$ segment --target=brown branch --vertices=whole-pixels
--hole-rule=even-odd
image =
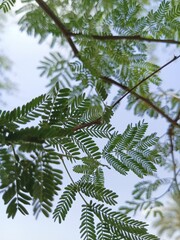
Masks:
[[[79,52],[71,38],[71,36],[91,37],[94,39],[105,41],[110,40],[134,40],[138,41],[155,42],[163,43],[176,44],[180,44],[180,41],[178,41],[170,39],[156,39],[152,38],[142,37],[140,35],[124,36],[117,36],[109,35],[105,36],[93,35],[85,35],[81,33],[74,33],[69,31],[64,25],[61,21],[54,13],[46,3],[42,0],[36,0],[36,1],[38,4],[46,13],[54,22],[63,34],[69,43],[76,57],[78,55],[78,51]]]
[[[61,32],[62,32],[64,36],[68,42],[75,56],[77,56],[80,58],[79,52],[70,36],[77,36],[78,34],[73,33],[68,30],[61,21],[50,8],[43,0],[35,0],[38,4],[54,22]],[[101,78],[105,81],[120,87],[126,91],[127,91],[127,94],[131,93],[154,109],[161,115],[166,118],[169,122],[175,126],[180,127],[180,125],[176,121],[172,119],[167,115],[153,103],[148,99],[134,92],[133,93],[134,87],[132,90],[125,86],[120,83],[117,82],[112,79],[107,77],[101,76]],[[152,41],[156,42],[160,42],[173,43],[179,44],[179,42],[173,40],[169,40],[151,39],[140,37],[139,35],[131,36],[100,36],[92,35],[92,37],[93,37],[100,40],[104,40],[123,39],[132,40],[147,41],[152,42]],[[90,123],[85,123],[78,126],[74,128],[74,131],[78,131],[76,130],[95,124],[100,124],[100,119],[96,119],[98,120],[93,121]],[[176,60],[174,59],[169,62]],[[138,86],[141,84],[139,82]]]
[[[74,127],[72,130],[72,131],[76,131],[82,129],[86,127],[89,127],[95,124],[100,125],[98,124],[102,124],[101,117],[91,122],[85,123],[83,123]]]
[[[169,122],[174,126],[178,127],[179,129],[180,127],[180,125],[176,122],[178,121],[176,121],[171,118],[165,113],[164,112],[163,110],[159,108],[152,102],[148,99],[142,96],[135,92],[131,92],[131,94],[132,94],[139,99],[143,101],[149,106],[155,110]],[[114,85],[119,87],[124,90],[128,92],[128,91],[132,90],[131,89],[124,85],[108,77],[102,76],[101,78],[106,82]]]
[[[129,40],[133,41],[133,40],[137,41],[154,42],[162,43],[175,44],[180,44],[180,41],[178,41],[171,39],[158,39],[152,38],[142,37],[139,35],[124,36],[110,35],[101,36],[99,35],[88,35],[80,33],[74,33],[70,32],[69,34],[72,36],[77,36],[91,38],[98,40],[105,41],[110,41],[125,40]]]
[[[176,60],[180,57],[180,55],[178,56],[174,56],[174,58],[159,68],[143,79],[137,84],[126,92],[123,96],[116,101],[112,106],[112,108],[114,107],[124,98],[130,93],[134,91],[132,90],[134,90],[139,86],[146,81],[151,77],[156,74],[156,73],[160,71],[167,66]]]
[[[43,0],[36,0],[36,1],[38,4],[43,10],[53,21],[59,29],[60,31],[60,33],[61,31],[68,42],[70,46],[73,51],[75,56],[77,56],[79,52],[71,38],[69,30],[67,29],[61,21],[56,15],[50,8]]]

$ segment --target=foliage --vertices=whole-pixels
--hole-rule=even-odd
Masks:
[[[3,0],[3,1],[0,6],[1,10],[2,8],[4,12],[8,12],[11,8],[13,5],[14,7],[14,5],[16,1],[17,0]]]
[[[180,56],[176,56],[164,65],[160,67],[148,60],[148,44],[155,43],[180,44],[180,2],[163,0],[155,10],[144,11],[143,7],[149,1],[129,1],[125,0],[117,1],[84,1],[80,0],[44,1],[40,0],[32,1],[23,0],[24,5],[16,12],[22,14],[19,21],[20,29],[39,38],[40,43],[51,37],[51,43],[52,47],[60,42],[70,53],[65,57],[61,51],[57,52],[53,51],[40,62],[41,75],[46,75],[50,81],[50,91],[11,111],[0,111],[0,174],[2,195],[7,208],[7,217],[15,217],[18,210],[24,215],[29,214],[26,205],[32,204],[35,217],[42,213],[47,217],[53,212],[53,217],[61,223],[66,217],[79,193],[83,201],[80,228],[81,239],[137,239],[149,240],[158,238],[148,233],[146,228],[146,224],[128,217],[128,213],[146,209],[148,216],[152,208],[162,206],[160,199],[169,191],[180,192],[178,179],[180,170],[176,157],[178,153],[180,144],[180,130],[179,120],[180,114],[179,93],[172,90],[165,91],[160,88],[162,81],[157,73],[168,65],[177,60]],[[122,134],[112,124],[111,119],[123,98],[127,96],[127,109],[133,109],[135,114],[141,116],[147,115],[155,119],[160,116],[166,119],[168,123],[168,129],[164,139],[159,139],[156,133],[146,134],[148,124],[143,120],[134,125],[129,123]],[[132,201],[128,201],[126,206],[122,207],[116,212],[106,205],[116,205],[118,196],[116,192],[106,188],[106,180],[105,175],[106,169],[117,172],[121,175],[127,175],[130,171],[138,177],[144,179],[135,185]],[[170,168],[173,173],[173,178],[161,178],[157,176],[158,168]],[[67,185],[61,193],[63,173],[62,166],[70,177],[71,183]],[[0,6],[5,12],[11,9],[16,1],[3,1]],[[164,184],[168,184],[167,190],[158,197],[153,194]],[[117,94],[110,104],[109,97],[114,85],[119,88]],[[57,205],[53,211],[53,200],[58,194],[61,194]],[[77,175],[76,182],[72,177],[67,163]],[[99,139],[105,143],[103,147],[98,144]],[[159,93],[151,90],[158,87]]]
[[[14,86],[12,82],[9,80],[8,75],[7,73],[11,70],[12,64],[12,63],[8,57],[2,52],[4,52],[1,46],[0,51],[0,86],[1,94],[6,91],[6,92],[11,91]],[[0,28],[2,33],[4,30],[5,25],[5,21],[7,21],[7,19],[5,15],[3,15],[0,11]],[[1,96],[1,104],[5,102]],[[1,42],[2,40],[2,35],[0,40]]]
[[[158,232],[160,236],[161,235],[164,233],[167,234],[168,237],[177,240],[180,238],[180,230],[179,232],[180,226],[180,203],[179,198],[180,198],[178,194],[173,194],[171,197],[170,195],[168,200],[169,200],[165,205],[160,208],[161,211],[155,209],[154,212],[156,216],[156,219],[153,224],[154,227],[158,228]],[[171,219],[171,221],[168,220]]]

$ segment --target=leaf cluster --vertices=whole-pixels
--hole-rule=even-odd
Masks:
[[[131,170],[140,177],[153,174],[156,170],[154,163],[156,163],[158,158],[161,158],[156,150],[150,148],[156,144],[158,139],[155,133],[147,137],[143,137],[147,128],[147,124],[143,122],[141,125],[140,121],[135,127],[129,124],[127,128],[123,134],[119,134],[115,133],[111,138],[105,147],[103,151],[103,155],[106,159],[109,164],[117,171],[124,175],[126,175],[129,170]]]

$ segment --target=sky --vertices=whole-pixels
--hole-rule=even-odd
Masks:
[[[13,16],[6,24],[6,29],[1,37],[0,48],[4,48],[4,52],[13,62],[13,67],[10,74],[11,80],[15,83],[17,90],[12,94],[6,95],[4,100],[7,104],[6,106],[2,106],[3,109],[12,109],[27,102],[43,93],[48,92],[46,86],[49,81],[45,78],[39,78],[40,73],[37,69],[39,62],[44,56],[48,55],[49,49],[48,45],[46,43],[39,46],[37,39],[20,32],[16,22],[17,18]],[[54,223],[52,219],[48,219],[42,216],[36,220],[31,214],[25,217],[18,213],[15,219],[7,219],[6,212],[5,214],[6,209],[3,204],[3,200],[0,200],[0,240],[38,240],[40,239],[47,240],[51,239],[56,240],[62,239],[63,240],[79,240],[80,209],[77,202],[82,200],[78,199],[69,214],[65,222],[60,225],[58,223]],[[133,185],[137,178],[130,174],[128,178],[119,177],[119,174],[113,173],[114,175],[112,179],[111,171],[107,171],[106,176],[109,180],[106,185],[113,190],[118,191],[120,196],[119,200],[119,204],[123,204],[125,200],[130,198]],[[179,83],[180,69],[180,61],[176,61],[165,69],[160,74],[163,79],[165,89],[170,88],[176,88]],[[122,102],[120,109],[115,115],[113,121],[119,131],[123,131],[126,127],[128,123],[137,122],[143,119],[133,116],[131,113],[124,110],[125,103]],[[180,51],[173,48],[166,50],[162,44],[162,49],[158,51],[159,65],[164,64],[173,58],[173,56],[180,53]],[[156,131],[158,126],[159,135],[163,134],[166,128],[166,122],[161,119],[155,121],[146,119],[150,123],[148,130],[149,133]],[[64,178],[65,182],[70,182],[65,173]]]

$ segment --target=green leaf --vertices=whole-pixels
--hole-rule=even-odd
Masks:
[[[90,206],[83,206],[82,209],[81,219],[79,220],[81,220],[80,231],[81,235],[81,239],[90,240],[96,240],[95,224],[94,219],[93,213],[91,211],[89,207]]]
[[[117,194],[112,191],[100,186],[93,184],[89,183],[85,183],[80,181],[80,182],[77,183],[77,186],[81,192],[85,194],[87,196],[92,197],[100,201],[106,202],[107,204],[114,205],[118,202],[115,200],[118,196]]]
[[[11,8],[12,7],[13,7],[16,2],[16,0],[3,0],[3,1],[0,5],[0,10],[2,8],[5,13],[9,11]]]
[[[8,188],[3,195],[3,199],[5,204],[10,203],[8,202],[12,200],[12,197],[13,199],[16,194],[15,185],[14,184]]]
[[[65,187],[65,190],[61,196],[59,201],[53,213],[53,217],[56,222],[57,218],[60,224],[65,218],[68,212],[72,206],[72,203],[75,201],[76,197],[77,189],[72,185],[67,185],[69,186]]]

